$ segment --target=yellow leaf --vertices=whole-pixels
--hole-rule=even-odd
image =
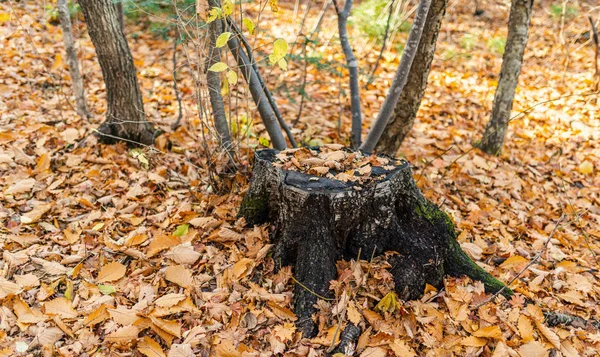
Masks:
[[[489,326],[481,328],[473,333],[473,336],[485,338],[490,338],[495,339],[497,340],[502,339],[502,332],[498,326]]]
[[[228,94],[229,92],[229,83],[227,77],[225,77],[223,81],[221,83],[221,95],[224,96]]]
[[[83,323],[88,326],[92,326],[104,321],[105,320],[109,318],[109,315],[107,311],[107,305],[103,304],[94,310],[88,315],[84,319]]]
[[[3,23],[9,21],[11,17],[9,13],[0,13],[0,23]]]
[[[220,48],[226,45],[232,33],[230,32],[225,32],[218,36],[216,42],[215,48]]]
[[[161,347],[160,344],[148,336],[144,336],[141,341],[137,345],[138,351],[142,354],[148,357],[164,357],[166,356]]]
[[[530,319],[526,316],[524,315],[520,315],[518,321],[518,323],[517,327],[520,335],[523,341],[527,342],[533,340],[533,326]]]
[[[222,10],[219,8],[212,8],[209,12],[209,17],[208,15],[207,23],[210,23],[217,19],[221,17]]]
[[[53,71],[60,67],[63,63],[62,56],[61,54],[56,54],[54,62],[51,68],[52,72]]]
[[[518,255],[513,255],[504,261],[500,266],[502,268],[508,269],[513,267],[528,263],[528,259]]]
[[[580,173],[588,175],[593,173],[594,169],[594,165],[590,162],[586,160],[579,165],[578,169]]]
[[[375,307],[375,310],[377,310],[381,312],[394,312],[398,307],[398,309],[401,307],[398,301],[396,294],[392,291],[391,291],[383,297]]]
[[[251,19],[247,18],[245,18],[244,17],[243,22],[245,26],[248,30],[251,35],[254,35],[255,27],[256,27],[254,23]]]
[[[278,0],[269,0],[269,4],[271,8],[272,11],[276,13],[277,12],[279,11],[278,2]]]
[[[354,302],[352,301],[351,300],[347,307],[347,312],[346,310],[348,320],[354,324],[357,325],[362,321],[362,316],[358,310]]]
[[[287,70],[288,69],[287,65],[287,61],[283,58],[281,59],[277,62],[277,63],[279,67],[283,70]]]
[[[234,5],[232,1],[230,0],[224,0],[222,4],[223,17],[224,16],[228,16],[232,14],[233,13]]]
[[[228,82],[232,85],[236,85],[238,80],[238,77],[236,72],[231,70],[229,71],[228,71],[226,75]]]
[[[97,283],[106,282],[112,282],[121,279],[125,275],[126,271],[126,267],[122,264],[118,262],[112,262],[103,266],[100,270],[97,277]]]
[[[273,53],[269,56],[269,60],[272,65],[279,62],[280,60],[284,58],[288,51],[288,46],[287,42],[283,39],[279,39],[275,40],[273,47]]]
[[[214,72],[222,72],[228,69],[228,65],[226,63],[220,62],[218,62],[214,64],[207,70]]]

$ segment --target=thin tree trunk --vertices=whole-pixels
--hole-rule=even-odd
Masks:
[[[117,2],[116,1],[115,5],[118,16],[119,24],[123,32],[124,32],[124,7],[123,0],[121,0]]]
[[[337,14],[338,24],[338,29],[341,46],[346,59],[349,75],[351,98],[352,132],[351,142],[353,148],[358,148],[361,143],[362,121],[361,113],[360,94],[358,79],[358,63],[354,54],[347,33],[347,20],[350,14],[353,2],[353,0],[346,0],[343,9],[340,10],[336,0],[332,0]]]
[[[277,118],[280,125],[285,132],[289,140],[292,147],[298,147],[297,143],[294,138],[289,127],[283,118],[275,101],[270,91],[262,77],[255,60],[252,55],[252,49],[250,45],[245,37],[243,33],[232,19],[228,18],[227,24],[230,26],[241,40],[243,45],[246,49],[249,60],[253,70],[256,74],[262,89]]]
[[[207,82],[214,123],[215,127],[221,147],[230,154],[232,153],[231,139],[222,96],[221,93],[221,81],[218,72],[207,71]],[[207,62],[206,68],[210,68],[214,64],[221,61],[221,48],[216,48],[216,40],[223,31],[223,20],[215,20],[209,24],[209,35],[210,37]],[[213,0],[209,0],[209,5],[213,8],[220,5]]]
[[[263,90],[257,74],[254,70],[248,57],[241,47],[241,45],[235,36],[231,36],[228,42],[228,46],[241,71],[243,76],[248,84],[252,96],[273,145],[273,147],[279,150],[284,150],[287,146],[285,139],[282,132],[276,115]]]
[[[415,13],[415,17],[411,29],[401,60],[385,100],[379,113],[365,141],[360,148],[364,152],[372,152],[379,140],[386,126],[393,114],[397,103],[403,91],[408,80],[408,76],[414,59],[416,55],[426,21],[427,15],[431,4],[431,0],[421,0]]]
[[[68,64],[71,80],[76,103],[76,112],[83,118],[90,118],[90,114],[87,106],[83,84],[78,62],[77,53],[75,48],[70,17],[67,0],[58,0],[57,6],[61,25],[63,34],[63,39],[65,47],[67,63]]]
[[[381,48],[372,70],[365,85],[365,89],[372,83],[375,73],[379,66],[383,53],[387,46],[387,41],[389,36],[390,28],[391,21],[394,11],[395,0],[393,0],[390,4],[384,35]]]
[[[140,144],[149,145],[153,144],[157,131],[145,116],[141,91],[136,76],[136,70],[129,47],[119,23],[117,11],[112,0],[80,0],[79,2],[87,24],[90,37],[94,45],[103,75],[106,87],[108,106],[106,120],[97,131],[102,142],[111,143],[121,140],[126,141],[131,144]]]
[[[432,0],[421,39],[418,46],[416,56],[419,60],[413,62],[410,68],[407,82],[394,109],[393,115],[388,122],[384,131],[376,147],[376,151],[387,155],[394,156],[411,129],[420,106],[427,84],[432,62],[435,54],[436,44],[442,21],[446,10],[447,0]]]
[[[522,65],[524,53],[528,39],[528,33],[533,5],[533,0],[512,0],[508,26],[508,36],[499,79],[494,101],[491,117],[486,127],[483,137],[478,145],[483,151],[489,154],[496,155],[501,151],[507,129],[514,98],[516,88]]]

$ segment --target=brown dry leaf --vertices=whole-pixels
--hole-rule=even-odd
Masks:
[[[5,190],[4,193],[6,195],[14,195],[23,193],[31,191],[36,183],[36,180],[32,178],[26,178],[28,179],[23,179],[16,182]]]
[[[380,347],[367,347],[360,355],[360,357],[383,357],[387,356],[387,351],[384,349]]]
[[[154,304],[161,307],[170,307],[175,305],[182,301],[186,298],[185,294],[174,293],[170,293],[162,296],[154,301]]]
[[[38,332],[29,347],[29,348],[33,348],[37,346],[52,346],[62,338],[64,334],[59,328],[55,327],[51,327],[47,328],[39,329]]]
[[[161,251],[177,245],[181,243],[180,238],[172,235],[161,234],[151,240],[146,252],[146,256],[149,258],[153,257]]]
[[[35,263],[41,265],[44,272],[50,275],[63,275],[67,273],[68,272],[68,268],[57,262],[52,261],[48,261],[40,258],[34,257],[30,259]]]
[[[189,343],[185,343],[183,344],[173,344],[170,349],[168,353],[168,357],[195,357],[195,355],[190,344]]]
[[[530,318],[524,315],[520,315],[518,320],[518,324],[517,326],[521,337],[525,342],[533,340],[533,326]]]
[[[142,318],[137,315],[137,311],[123,306],[118,306],[116,309],[110,308],[107,309],[108,315],[109,313],[110,318],[121,325],[125,326],[134,324]]]
[[[193,283],[193,279],[192,274],[190,270],[181,265],[175,266],[170,266],[166,268],[165,275],[165,279],[174,283],[182,287],[187,288],[191,287]]]
[[[110,316],[107,311],[107,305],[102,304],[98,307],[91,312],[91,313],[87,315],[83,321],[83,323],[87,326],[92,326],[102,322],[109,318]]]
[[[144,336],[141,341],[137,343],[137,348],[140,353],[148,357],[166,357],[166,356],[160,344],[148,336]]]
[[[475,331],[472,335],[477,337],[488,338],[496,339],[497,340],[502,339],[502,332],[499,326],[489,326],[481,328],[479,330]]]
[[[493,357],[504,357],[509,356],[509,353],[508,348],[504,342],[500,341],[495,345],[494,352],[492,356]]]
[[[33,309],[29,307],[30,306],[19,298],[13,300],[13,308],[14,312],[17,317],[19,322],[25,324],[35,324],[39,322],[43,321],[47,318],[37,309]]]
[[[366,309],[363,311],[363,315],[370,325],[374,330],[386,333],[392,333],[393,330],[389,324],[377,313],[370,310]]]
[[[528,343],[519,347],[518,351],[521,357],[548,357],[549,352],[540,342],[536,341],[532,341]]]
[[[3,277],[0,277],[0,299],[3,299],[9,296],[20,293],[21,291],[21,286],[18,284],[9,281]]]
[[[228,340],[220,340],[217,344],[214,349],[216,357],[242,357],[242,353],[236,349],[232,342]]]
[[[150,316],[151,321],[159,328],[164,331],[172,335],[177,337],[181,337],[181,322],[173,320],[170,320],[162,319],[152,316]]]
[[[528,263],[529,261],[528,259],[518,255],[513,255],[504,261],[500,266],[502,268],[507,269],[511,268],[515,270],[516,270],[520,269],[523,265]]]
[[[193,247],[189,241],[180,245],[174,247],[168,252],[163,255],[178,264],[192,264],[196,262],[200,258],[201,254],[199,252],[195,251]]]
[[[47,212],[52,208],[53,204],[47,203],[42,203],[38,202],[31,211],[27,212],[26,214],[22,215],[20,219],[22,223],[27,224],[35,223],[39,221],[43,215]]]
[[[139,333],[140,332],[137,326],[130,325],[121,328],[105,336],[105,341],[111,343],[126,344],[136,340]]]
[[[358,310],[354,301],[350,301],[347,307],[346,313],[347,315],[348,320],[354,324],[357,325],[362,321],[362,315]]]
[[[408,345],[406,341],[400,339],[396,339],[391,343],[389,345],[390,349],[394,352],[397,357],[416,357],[417,355],[413,349]]]
[[[70,301],[64,297],[59,297],[49,301],[45,302],[43,306],[46,314],[51,315],[56,315],[63,319],[70,319],[78,317],[79,314],[77,312],[73,307],[71,301]]]
[[[101,268],[99,272],[96,280],[98,283],[109,282],[113,282],[120,279],[125,275],[126,271],[126,267],[122,264],[118,262],[112,262],[105,265]]]
[[[541,334],[543,336],[557,349],[560,350],[561,346],[561,344],[559,336],[542,322],[535,320],[535,324],[538,330]]]
[[[474,337],[476,336],[470,336],[463,338],[461,341],[461,345],[465,346],[476,347],[481,347],[485,346],[488,342],[488,340],[484,338]]]

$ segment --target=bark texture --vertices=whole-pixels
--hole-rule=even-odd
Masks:
[[[65,47],[67,63],[71,79],[76,105],[76,112],[83,118],[89,118],[90,116],[89,110],[87,106],[83,84],[77,56],[77,52],[75,47],[72,30],[72,26],[70,16],[67,0],[58,0],[57,6],[63,35],[63,39]]]
[[[353,0],[346,0],[343,9],[339,8],[336,0],[333,0],[337,15],[338,23],[338,31],[341,45],[346,61],[349,73],[349,78],[351,97],[352,131],[351,143],[353,148],[358,148],[361,143],[362,122],[360,98],[360,91],[358,81],[358,63],[351,46],[350,43],[347,32],[347,21],[351,11]]]
[[[387,251],[398,252],[390,260],[396,290],[402,299],[414,299],[422,296],[426,283],[440,287],[445,274],[460,275],[464,274],[484,282],[488,290],[494,292],[505,286],[472,261],[459,246],[451,219],[442,211],[423,197],[413,180],[410,166],[406,161],[390,170],[373,166],[373,173],[385,175],[385,179],[362,186],[360,190],[356,190],[353,184],[322,178],[315,181],[314,176],[294,171],[284,171],[272,165],[277,151],[273,150],[263,150],[256,153],[251,185],[241,205],[240,213],[246,220],[248,224],[273,223],[275,227],[272,237],[275,245],[273,255],[276,266],[294,265],[296,279],[311,291],[299,285],[295,288],[294,307],[299,320],[297,324],[306,337],[315,333],[311,315],[316,311],[314,305],[318,298],[312,292],[327,297],[329,281],[336,278],[336,260],[356,258],[360,250],[362,256],[380,255]],[[507,294],[511,294],[510,289],[505,289]]]
[[[372,126],[364,142],[360,147],[360,150],[366,152],[372,152],[375,148],[387,124],[392,116],[397,103],[407,83],[409,71],[416,56],[417,51],[425,25],[427,16],[432,0],[420,0],[404,51],[402,57],[387,95],[379,113]]]
[[[222,148],[232,156],[233,150],[231,143],[230,133],[224,106],[223,98],[221,92],[221,81],[218,72],[206,71],[207,82],[215,129],[217,133],[219,142]],[[220,20],[215,20],[209,24],[209,35],[210,37],[207,62],[206,68],[210,68],[214,64],[221,61],[221,49],[216,47],[216,40],[223,31],[223,22]],[[208,4],[212,7],[218,6],[218,1],[210,0]]]
[[[491,117],[487,125],[483,136],[478,146],[485,152],[489,154],[496,155],[500,153],[504,141],[513,104],[514,97],[522,65],[524,53],[528,39],[528,33],[533,5],[533,0],[512,0],[508,26],[508,33],[505,52],[503,56],[503,60],[497,88],[495,95]]]
[[[98,129],[99,138],[102,142],[111,143],[122,140],[132,144],[140,144],[149,145],[153,144],[157,131],[145,116],[141,91],[136,76],[136,70],[130,50],[124,34],[119,22],[119,18],[113,0],[80,0],[79,2],[87,24],[89,34],[95,48],[106,86],[108,106],[106,120]]]
[[[420,106],[427,84],[432,62],[434,57],[438,35],[446,9],[447,4],[447,0],[432,0],[423,31],[415,56],[416,60],[411,65],[406,84],[394,109],[393,114],[388,122],[384,131],[376,147],[377,152],[386,154],[391,156],[395,156],[403,141],[411,129]]]

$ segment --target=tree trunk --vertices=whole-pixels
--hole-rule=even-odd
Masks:
[[[525,48],[528,40],[528,32],[533,5],[533,0],[512,0],[508,26],[508,36],[499,79],[493,105],[492,114],[478,147],[488,154],[496,155],[500,153],[506,133],[514,98],[516,88],[521,70]]]
[[[459,246],[452,221],[446,214],[424,198],[413,180],[410,165],[405,161],[390,170],[373,166],[373,173],[385,175],[385,179],[364,185],[358,190],[350,183],[322,178],[314,181],[314,176],[294,171],[285,171],[272,165],[277,151],[268,149],[256,152],[252,181],[240,209],[240,213],[250,225],[271,222],[276,227],[271,239],[275,243],[273,257],[277,266],[294,265],[296,279],[312,292],[299,285],[295,288],[294,308],[299,319],[297,324],[306,337],[315,333],[311,316],[316,310],[313,305],[318,301],[313,291],[321,296],[328,295],[329,281],[336,278],[336,260],[357,258],[360,250],[362,256],[380,255],[387,251],[394,251],[400,253],[390,258],[391,270],[395,280],[395,288],[402,299],[414,299],[422,296],[426,282],[440,288],[445,275],[465,275],[483,281],[488,291],[495,292],[505,286],[472,261]],[[513,294],[509,289],[505,289],[506,294]]]
[[[119,21],[115,6],[112,0],[80,0],[79,2],[87,24],[90,37],[94,45],[103,75],[106,87],[108,104],[106,120],[97,131],[102,142],[111,143],[122,140],[135,145],[143,144],[148,145],[153,144],[157,131],[145,116],[141,91],[136,76],[136,71],[131,53]]]
[[[435,52],[437,39],[446,8],[447,0],[432,0],[420,42],[417,51],[416,56],[419,60],[413,62],[410,69],[407,82],[394,109],[393,114],[388,123],[376,147],[376,151],[380,153],[384,153],[390,156],[395,156],[403,141],[411,129],[420,106],[427,84],[432,62]]]
[[[63,39],[65,47],[67,63],[69,68],[76,105],[76,112],[83,118],[90,118],[90,114],[87,106],[83,84],[73,37],[71,20],[67,2],[67,0],[58,0],[57,6],[63,35]]]
[[[346,0],[343,9],[340,9],[336,0],[332,0],[337,14],[339,39],[346,61],[349,73],[349,78],[351,97],[352,132],[351,139],[351,146],[355,149],[361,145],[362,121],[360,97],[360,92],[358,80],[358,63],[350,44],[347,32],[347,21],[351,11],[353,0]]]
[[[231,139],[221,91],[221,81],[218,72],[207,71],[206,75],[213,118],[214,118],[214,124],[218,137],[219,143],[224,150],[231,156],[233,155],[233,148],[231,144]],[[207,62],[207,68],[209,68],[214,64],[221,61],[221,48],[216,48],[216,40],[223,31],[223,21],[219,20],[215,20],[209,24],[209,34],[210,38]],[[210,2],[211,7],[216,7],[212,0]]]
[[[426,22],[427,16],[432,0],[420,0],[415,15],[402,57],[387,95],[376,119],[373,123],[371,128],[365,140],[360,147],[361,151],[370,153],[374,150],[381,136],[393,114],[397,102],[406,86],[410,69],[415,58],[417,51]]]

